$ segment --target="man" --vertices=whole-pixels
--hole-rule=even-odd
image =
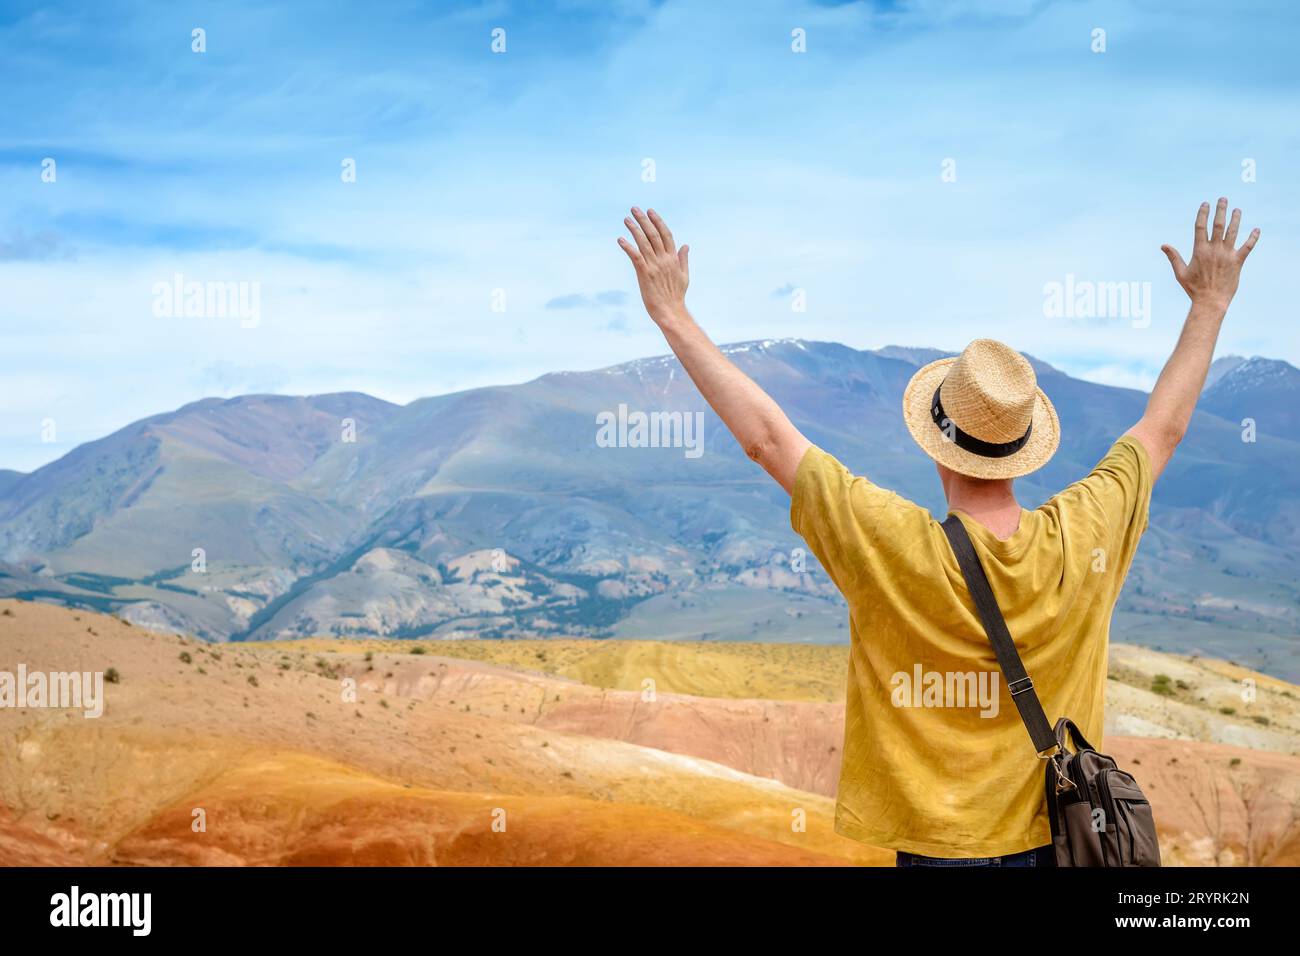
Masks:
[[[852,619],[844,746],[836,816],[838,833],[899,852],[899,865],[1042,866],[1052,861],[1040,762],[1013,706],[984,706],[952,691],[1000,684],[997,663],[942,527],[924,509],[851,473],[800,433],[772,399],[716,348],[687,312],[688,246],[679,248],[661,216],[634,208],[625,223],[634,241],[618,240],[634,265],[645,307],[701,393],[747,453],[792,496],[791,519],[844,596]],[[1151,489],[1188,428],[1242,264],[1259,237],[1258,228],[1236,249],[1240,210],[1227,221],[1227,199],[1220,199],[1208,233],[1208,203],[1199,209],[1190,264],[1168,245],[1162,247],[1192,304],[1180,337],[1137,423],[1119,438],[1092,472],[1031,513],[1016,503],[1012,480],[1042,466],[1057,448],[1060,424],[1025,358],[999,342],[977,339],[956,358],[933,362],[918,371],[905,391],[903,413],[910,432],[935,465],[950,509],[966,527],[1049,719],[1068,714],[1090,741],[1101,739],[1109,620],[1147,519]],[[920,693],[908,683],[927,673],[941,675]]]

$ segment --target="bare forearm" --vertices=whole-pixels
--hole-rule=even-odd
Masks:
[[[669,345],[704,398],[725,424],[749,457],[764,467],[787,491],[791,491],[799,459],[810,444],[798,431],[774,400],[722,353],[683,306],[656,320]]]
[[[1144,418],[1167,429],[1174,440],[1180,440],[1188,426],[1206,378],[1222,323],[1226,313],[1226,305],[1196,302],[1192,305],[1174,351],[1164,367],[1149,398]]]
[[[775,403],[757,384],[741,371],[710,340],[686,309],[685,295],[689,280],[688,246],[677,247],[669,227],[656,212],[632,207],[632,215],[624,220],[634,242],[619,238],[619,243],[635,267],[638,283],[648,315],[654,320],[700,393],[723,421],[749,457],[756,461],[790,494],[799,463],[810,444]]]

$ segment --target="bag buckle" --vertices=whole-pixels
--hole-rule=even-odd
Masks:
[[[1033,689],[1033,683],[1031,678],[1027,676],[1014,681],[1008,682],[1007,686],[1009,691],[1013,697],[1025,692]],[[1024,683],[1024,686],[1017,689],[1015,685]]]
[[[1059,759],[1062,749],[1059,745],[1053,745],[1051,749],[1037,753],[1039,759],[1048,760],[1056,772],[1055,791],[1058,795],[1067,791],[1077,789],[1076,784],[1063,773]]]

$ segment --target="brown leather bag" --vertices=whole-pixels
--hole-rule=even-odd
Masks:
[[[1056,864],[1062,867],[1160,867],[1159,843],[1150,805],[1132,775],[1119,769],[1113,759],[1093,749],[1070,718],[1061,717],[1052,729],[1020,658],[966,529],[956,515],[950,515],[942,524],[954,552],[1013,699],[1039,758],[1045,761],[1045,791]]]

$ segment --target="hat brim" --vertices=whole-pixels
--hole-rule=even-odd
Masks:
[[[1041,468],[1054,454],[1059,444],[1060,431],[1059,422],[1055,409],[1041,388],[1037,388],[1030,436],[1025,445],[1012,454],[999,458],[990,458],[967,451],[948,439],[932,418],[930,408],[934,393],[957,358],[953,357],[931,362],[917,371],[906,387],[903,398],[903,411],[906,424],[914,439],[926,454],[937,462],[958,473],[976,478],[997,479],[1021,477]]]

